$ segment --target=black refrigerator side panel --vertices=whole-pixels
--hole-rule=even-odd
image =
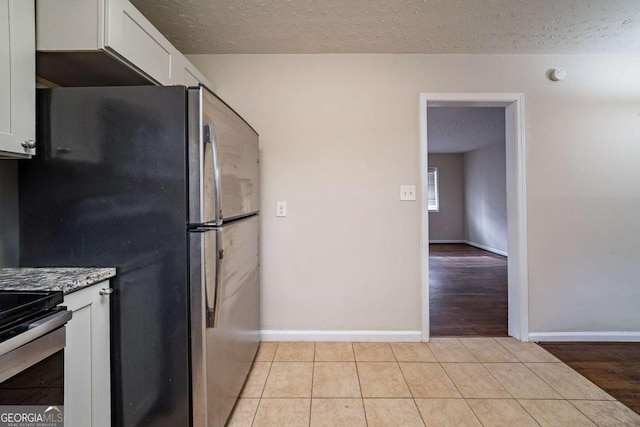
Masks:
[[[20,266],[92,266],[117,267],[111,299],[112,390],[112,425],[125,426],[149,425],[160,426],[185,426],[190,423],[189,340],[187,268],[187,184],[185,151],[186,131],[186,90],[180,87],[113,87],[109,88],[65,88],[38,90],[38,154],[31,160],[21,162],[19,167],[20,219]]]

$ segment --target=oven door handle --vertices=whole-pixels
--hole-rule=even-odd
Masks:
[[[38,320],[29,325],[29,329],[26,331],[4,342],[0,343],[0,356],[4,355],[62,326],[72,318],[72,311],[62,311]]]
[[[0,384],[8,379],[33,366],[50,356],[64,349],[66,342],[66,327],[62,327],[1,356],[0,357]]]

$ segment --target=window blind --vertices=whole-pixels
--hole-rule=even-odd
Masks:
[[[439,206],[438,183],[438,167],[428,167],[428,211],[432,211],[436,212],[439,211]]]

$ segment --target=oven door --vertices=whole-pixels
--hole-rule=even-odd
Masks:
[[[6,341],[0,343],[0,405],[63,405],[64,391],[64,349],[66,341],[64,324],[71,318],[71,311],[59,311],[52,314],[31,322],[27,330]]]

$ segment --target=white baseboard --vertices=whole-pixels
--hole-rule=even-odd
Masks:
[[[550,342],[640,342],[640,332],[537,332],[529,332],[529,341]]]
[[[464,240],[429,240],[429,243],[441,244],[456,243],[461,244],[467,242]]]
[[[262,341],[308,341],[327,342],[331,341],[336,342],[420,342],[422,339],[422,331],[379,331],[375,330],[371,331],[365,330],[348,331],[334,330],[261,330],[261,337]]]
[[[472,246],[500,255],[504,256],[508,256],[508,252],[489,247],[489,246],[484,245],[476,243],[469,241],[465,241],[463,242],[471,246]]]

